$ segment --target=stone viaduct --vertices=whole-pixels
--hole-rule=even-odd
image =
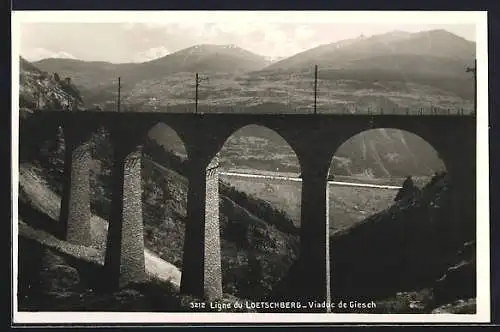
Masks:
[[[295,152],[300,164],[302,179],[300,270],[304,272],[299,278],[303,283],[303,300],[330,300],[328,228],[331,221],[327,214],[327,179],[332,157],[341,144],[356,134],[375,128],[395,128],[413,133],[424,139],[436,150],[443,161],[451,178],[454,204],[457,235],[463,226],[462,219],[475,218],[476,172],[476,120],[474,116],[452,115],[379,115],[313,114],[215,114],[81,111],[83,112],[39,112],[32,116],[30,122],[46,128],[63,126],[66,143],[65,179],[60,221],[64,223],[66,240],[78,244],[87,245],[90,235],[89,171],[88,163],[90,158],[87,142],[92,132],[102,125],[109,131],[114,149],[113,187],[105,265],[114,288],[144,278],[145,272],[143,228],[141,198],[141,144],[151,127],[162,121],[175,130],[185,145],[188,156],[188,173],[189,187],[181,291],[208,299],[219,298],[222,293],[218,200],[217,154],[227,139],[238,129],[250,124],[260,125],[273,130],[284,138]],[[21,126],[20,138],[37,134]]]

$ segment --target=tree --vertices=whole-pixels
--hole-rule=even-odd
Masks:
[[[418,191],[418,187],[416,187],[413,181],[411,176],[408,176],[403,183],[403,184],[401,188],[398,192],[394,200],[399,201],[410,196],[412,196]]]

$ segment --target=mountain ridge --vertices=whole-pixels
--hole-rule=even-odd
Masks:
[[[64,66],[77,66],[77,69],[89,69],[93,66],[98,66],[100,70],[107,69],[115,71],[124,71],[123,74],[130,75],[137,70],[142,70],[150,66],[165,66],[168,72],[181,72],[184,70],[190,70],[198,62],[196,60],[210,61],[210,57],[217,56],[226,59],[234,57],[241,61],[242,68],[251,70],[263,68],[267,63],[266,57],[251,52],[245,49],[232,45],[206,44],[200,44],[179,50],[158,58],[142,62],[136,62],[114,63],[106,61],[90,61],[77,59],[55,58],[47,58],[32,62],[35,65],[45,70],[52,71],[61,71],[61,68],[57,68],[57,65],[62,65],[63,69],[69,69]],[[238,69],[235,67],[228,67],[225,62],[226,68],[217,67],[229,72]],[[198,71],[213,70],[210,66],[205,67],[201,66]],[[179,57],[183,57],[182,67],[174,68],[180,61]],[[189,57],[193,58],[197,58],[193,63],[189,63]],[[246,65],[245,61],[249,62]]]
[[[54,72],[73,77],[88,104],[102,104],[116,101],[117,78],[121,76],[123,103],[136,106],[147,104],[149,100],[157,98],[157,106],[173,105],[191,103],[194,97],[194,73],[198,72],[210,79],[200,84],[200,106],[206,100],[213,105],[232,103],[240,104],[290,103],[289,107],[304,108],[311,106],[310,95],[304,89],[313,76],[314,64],[319,66],[320,89],[339,90],[338,84],[342,83],[351,95],[366,90],[362,98],[380,93],[380,82],[399,82],[399,92],[408,95],[406,84],[411,83],[419,84],[429,98],[422,102],[426,104],[444,103],[438,106],[445,109],[465,102],[472,108],[471,75],[464,70],[473,63],[475,55],[475,43],[444,30],[436,30],[412,33],[395,30],[387,33],[366,37],[353,38],[319,46],[283,59],[272,59],[233,45],[201,44],[189,47],[146,62],[115,64],[99,61],[89,62],[70,59],[45,59],[32,63],[45,71]],[[390,106],[410,107],[415,98],[406,98],[405,103],[395,97],[401,105]],[[429,97],[429,86],[438,95],[448,94],[450,98]],[[320,104],[332,102],[332,107],[338,104],[333,97],[328,100],[319,100]],[[351,96],[344,100],[351,105]],[[294,77],[288,77],[287,73],[293,73]],[[394,97],[383,95],[385,99]]]
[[[395,56],[401,54],[409,54],[425,56],[439,55],[444,58],[458,58],[463,60],[468,59],[468,56],[472,56],[472,61],[475,51],[475,43],[442,29],[424,31],[413,33],[408,33],[396,30],[388,33],[380,34],[367,37],[358,37],[321,45],[296,54],[292,56],[272,64],[263,70],[288,69],[302,69],[310,67],[316,64],[324,67],[328,67],[334,65],[341,65],[348,60],[367,58],[372,56],[381,55],[385,52]],[[426,48],[422,46],[426,44],[431,47]],[[461,52],[457,57],[457,51]]]

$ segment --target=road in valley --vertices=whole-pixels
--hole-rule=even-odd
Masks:
[[[230,177],[253,178],[267,179],[282,180],[296,182],[300,182],[303,180],[297,176],[285,176],[266,174],[257,174],[237,172],[220,171],[219,174],[225,176]],[[396,190],[402,188],[399,186],[385,185],[381,185],[364,183],[356,182],[334,181],[328,181],[329,184],[339,186],[363,187],[370,188],[375,188]],[[156,162],[151,160],[152,163],[158,167],[165,170],[166,168],[162,165]]]
[[[222,171],[218,173],[221,175],[238,177],[249,178],[256,178],[267,179],[282,180],[289,181],[300,182],[303,180],[299,177],[292,177],[272,175],[252,174],[247,173],[229,172],[224,172]],[[370,188],[391,189],[395,190],[401,188],[400,186],[382,185],[371,184],[354,182],[334,181],[328,181],[329,185],[330,184],[341,186],[362,187]]]

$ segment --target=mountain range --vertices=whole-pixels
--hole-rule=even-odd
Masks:
[[[472,79],[470,74],[465,72],[466,67],[474,63],[476,44],[444,30],[433,30],[414,33],[398,31],[367,37],[354,38],[316,47],[283,59],[275,59],[255,54],[234,45],[196,45],[147,62],[114,64],[108,62],[53,58],[40,60],[32,63],[46,72],[57,72],[62,75],[72,77],[88,104],[102,104],[115,98],[117,88],[117,77],[121,76],[123,97],[131,96],[126,102],[133,104],[143,104],[152,97],[167,98],[159,104],[168,104],[191,103],[195,72],[203,73],[212,80],[204,86],[211,85],[210,98],[216,99],[215,104],[228,97],[220,91],[228,84],[233,100],[239,98],[252,99],[256,95],[246,86],[242,86],[240,80],[273,82],[275,87],[292,84],[292,90],[287,88],[288,93],[299,93],[304,88],[299,86],[301,82],[292,82],[289,76],[281,77],[283,72],[291,72],[298,75],[298,81],[311,80],[314,65],[318,65],[320,73],[319,78],[328,81],[347,80],[369,81],[378,80],[382,81],[423,82],[427,85],[436,85],[440,90],[457,95],[461,98],[471,99],[473,94],[467,81]],[[260,83],[258,96],[270,91],[270,87]],[[173,87],[190,91],[187,95],[180,92],[168,93]],[[298,102],[291,106],[300,107],[303,103]],[[155,95],[151,95],[150,91],[154,91]]]
[[[361,36],[357,38],[342,40],[337,42],[321,45],[288,57],[271,57],[259,55],[233,45],[200,44],[174,52],[162,57],[142,63],[123,63],[117,64],[101,61],[87,61],[71,59],[55,58],[43,59],[33,63],[40,68],[47,71],[68,71],[99,70],[105,72],[113,72],[132,76],[137,75],[147,77],[154,75],[182,72],[225,72],[286,69],[305,69],[317,65],[324,68],[353,67],[366,66],[368,59],[390,57],[395,58],[409,56],[429,57],[469,64],[475,58],[475,43],[458,36],[445,30],[432,30],[414,33],[397,31],[367,37]],[[155,69],[161,70],[159,74]]]
[[[247,72],[261,69],[271,62],[268,58],[253,53],[233,45],[223,45],[204,44],[192,46],[150,61],[139,63],[123,63],[117,64],[100,61],[85,61],[72,59],[52,58],[41,60],[33,63],[38,67],[49,72],[61,72],[78,80],[85,86],[92,81],[96,83],[106,82],[119,76],[123,77],[124,82],[135,82],[148,79],[157,79],[169,74],[181,72]]]
[[[432,30],[414,33],[395,31],[383,34],[344,40],[334,43],[319,46],[297,54],[272,64],[265,69],[270,70],[283,69],[287,70],[310,68],[316,64],[322,68],[349,68],[356,69],[383,68],[389,70],[400,70],[399,65],[408,65],[422,67],[422,62],[429,66],[434,66],[440,63],[449,65],[454,64],[461,66],[471,63],[475,57],[475,43],[467,40],[444,30]]]

